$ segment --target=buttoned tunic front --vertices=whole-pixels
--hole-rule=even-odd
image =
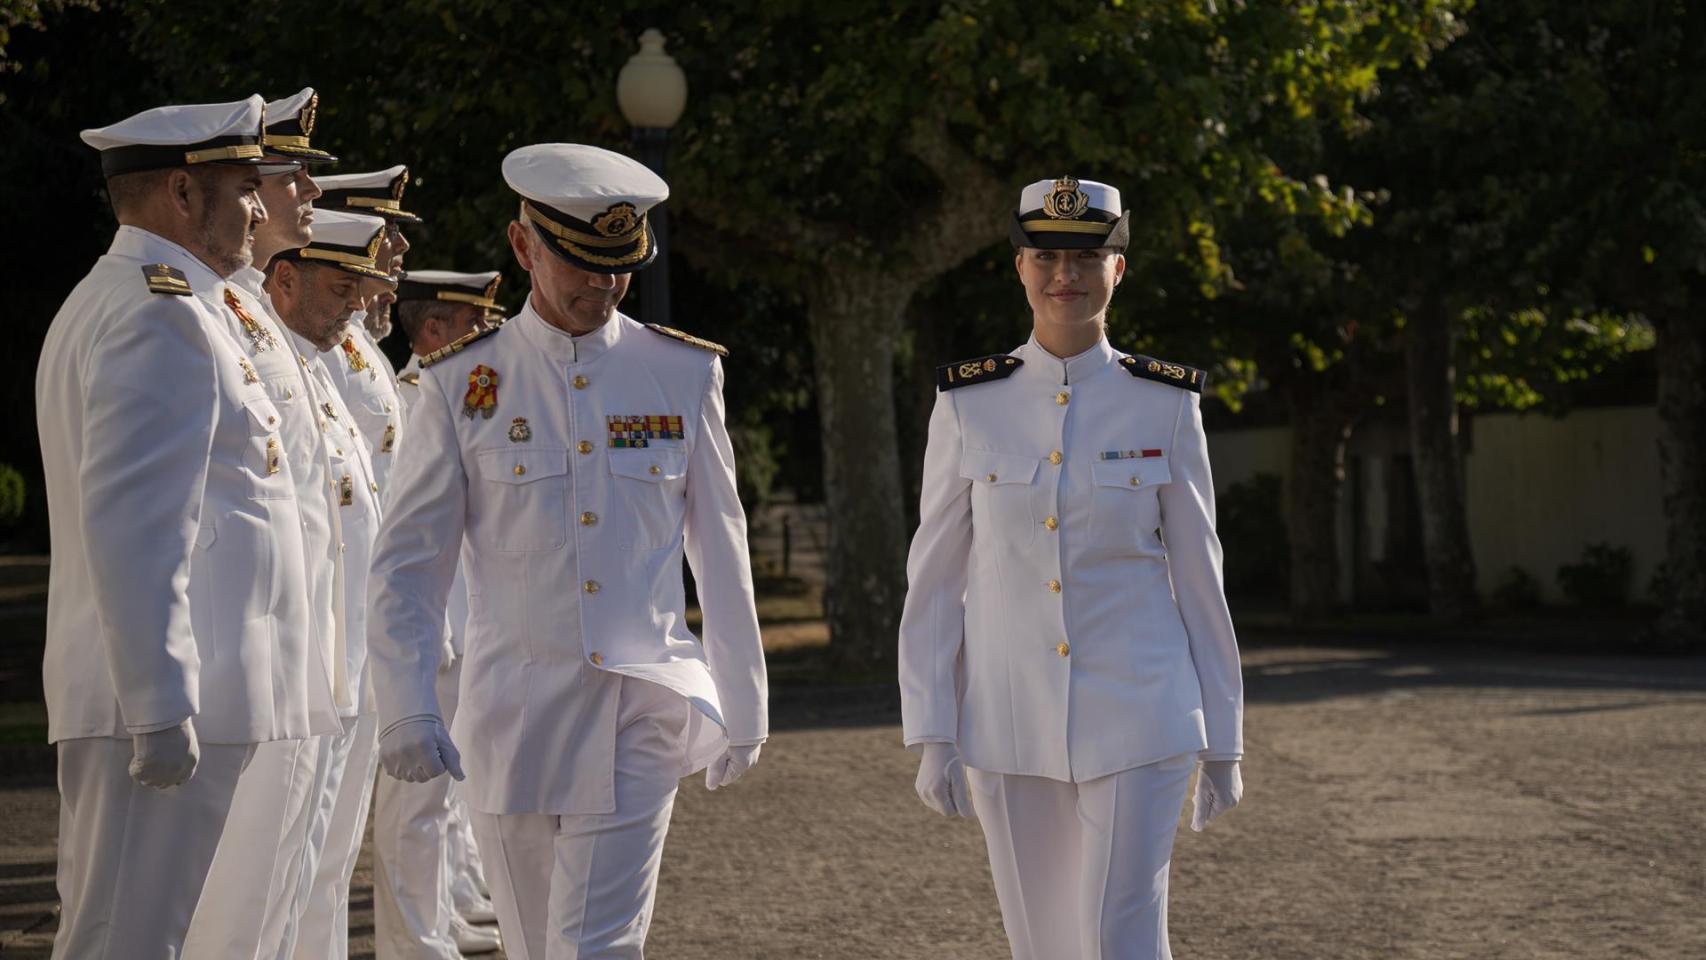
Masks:
[[[38,366],[36,399],[53,541],[44,678],[51,741],[94,736],[122,736],[166,728],[193,714],[202,742],[236,744],[313,736],[341,729],[315,637],[295,480],[282,446],[280,412],[229,330],[222,280],[187,250],[145,230],[120,226],[109,251],[70,295],[50,327]],[[184,273],[191,297],[149,293],[141,270],[147,264],[165,264]]]
[[[941,392],[931,417],[918,527],[908,562],[909,588],[899,637],[905,742],[955,741],[966,765],[982,770],[1082,782],[1189,752],[1207,759],[1235,759],[1242,755],[1242,689],[1235,638],[1224,598],[1211,480],[1197,393],[1130,375],[1127,358],[1104,341],[1068,361],[1051,356],[1033,340],[1011,354],[1023,363],[1007,377]]]
[[[369,443],[328,368],[333,351],[317,352],[312,343],[291,331],[292,343],[307,359],[307,369],[317,394],[325,398],[326,436],[333,438],[328,486],[337,507],[341,536],[337,551],[341,554],[343,574],[342,594],[349,599],[344,608],[347,640],[343,650],[349,705],[343,713],[347,718],[374,711],[366,634],[367,610],[366,595],[374,545],[383,516],[383,490],[369,452]]]
[[[360,323],[350,323],[344,341],[321,358],[355,420],[355,424],[368,443],[371,462],[382,491],[389,488],[389,475],[400,447],[403,424],[402,404],[396,379],[388,360]]]
[[[598,814],[615,812],[613,773],[619,689],[630,678],[662,685],[693,704],[685,773],[704,766],[729,743],[757,743],[767,735],[766,688],[742,509],[736,494],[732,451],[722,416],[722,366],[716,355],[651,331],[620,314],[590,334],[572,337],[544,322],[529,304],[517,317],[422,372],[375,557],[369,635],[382,728],[404,717],[439,713],[433,691],[446,599],[462,544],[470,607],[460,701],[451,733],[464,750],[468,804],[484,814]],[[703,643],[686,626],[681,566],[684,553],[694,572],[704,616]]]
[[[227,285],[252,325],[228,308],[224,313],[229,332],[242,349],[280,414],[279,434],[296,483],[316,638],[340,711],[350,709],[346,695],[349,685],[341,670],[348,635],[344,621],[343,560],[337,547],[342,538],[329,466],[336,445],[329,435],[324,405],[326,399],[316,388],[308,371],[310,354],[298,348],[294,336],[280,319],[264,286],[265,274],[251,266],[234,273]]]

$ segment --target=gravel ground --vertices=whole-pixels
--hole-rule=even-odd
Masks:
[[[1179,960],[1283,960],[1509,958],[1516,960],[1706,958],[1706,817],[1697,797],[1706,785],[1706,659],[1647,659],[1513,653],[1472,656],[1466,646],[1323,646],[1269,641],[1245,650],[1249,705],[1245,804],[1200,836],[1181,828],[1173,869],[1172,941]],[[912,796],[913,759],[901,748],[891,691],[778,689],[773,711],[778,729],[753,774],[734,788],[709,795],[697,780],[685,781],[670,837],[648,954],[666,960],[878,960],[990,960],[1006,953],[978,827],[930,815]],[[0,957],[46,957],[52,926],[55,795],[50,781],[0,787]],[[371,949],[370,877],[364,862],[355,892],[357,957]]]

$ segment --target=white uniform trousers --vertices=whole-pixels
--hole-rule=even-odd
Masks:
[[[298,960],[346,960],[348,953],[348,913],[350,886],[365,831],[377,762],[377,713],[368,713],[344,720],[346,732],[330,739],[322,754],[328,769],[308,845],[310,858],[302,873],[309,881],[291,955]]]
[[[459,787],[453,782],[450,790],[446,845],[450,894],[453,903],[460,912],[487,899],[488,895],[483,865],[473,833],[470,811]]]
[[[492,815],[473,810],[474,831],[486,867],[507,955],[511,960],[641,960],[651,917],[664,841],[685,759],[690,706],[678,694],[648,682],[625,677],[621,679],[614,761],[615,813],[592,815]]]
[[[1081,783],[966,769],[975,811],[985,834],[993,878],[1014,960],[1171,960],[1167,931],[1168,870],[1175,833],[1194,761],[1193,755],[1183,755]]]
[[[451,908],[446,851],[446,833],[452,780],[447,774],[421,784],[404,782],[382,773],[377,778],[374,805],[374,903],[376,960],[461,960],[450,931]],[[458,658],[437,676],[435,685],[447,729],[455,714],[462,660]],[[463,744],[463,748],[478,749],[478,745]]]
[[[286,956],[287,938],[294,927],[302,857],[319,791],[319,749],[324,737],[258,743],[239,783],[204,893],[185,942],[184,960],[274,960]]]
[[[198,767],[189,782],[162,791],[132,781],[127,770],[134,751],[131,739],[93,737],[63,740],[58,743],[60,810],[56,884],[62,907],[52,952],[53,960],[177,960],[210,869],[244,766],[253,751],[252,745],[201,744]]]

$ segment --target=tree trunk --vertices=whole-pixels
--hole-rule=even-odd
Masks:
[[[1414,312],[1404,338],[1410,441],[1421,516],[1430,614],[1447,623],[1465,622],[1474,612],[1476,579],[1466,511],[1453,353],[1455,317],[1435,304]]]
[[[1345,452],[1352,428],[1349,419],[1336,413],[1338,405],[1322,395],[1332,388],[1305,375],[1291,379],[1284,387],[1290,414],[1291,452],[1286,492],[1286,514],[1290,562],[1290,615],[1301,623],[1333,616],[1339,606],[1338,509],[1345,478]]]
[[[1661,470],[1663,507],[1666,522],[1666,554],[1663,571],[1665,605],[1656,628],[1659,638],[1665,645],[1700,650],[1706,649],[1706,321],[1693,316],[1670,319],[1657,325],[1658,411],[1661,425],[1658,444]]]
[[[909,533],[898,456],[893,368],[895,340],[912,290],[874,273],[843,268],[820,278],[808,297],[829,524],[828,582],[824,607],[830,631],[832,658],[838,669],[859,674],[885,675],[894,669],[899,621],[906,588],[905,563]]]

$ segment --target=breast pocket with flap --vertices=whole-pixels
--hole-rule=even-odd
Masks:
[[[687,451],[683,447],[657,447],[611,450],[608,457],[612,477],[613,497],[606,520],[620,524],[618,540],[641,550],[656,550],[672,545],[683,524],[686,497]]]
[[[469,490],[469,529],[476,543],[491,549],[520,552],[560,549],[566,542],[567,450],[561,447],[510,447],[483,451],[477,455],[480,477],[479,490]]]
[[[1034,537],[1040,520],[1036,506],[1036,477],[1040,462],[1039,457],[977,449],[966,449],[961,453],[960,476],[972,483],[972,523],[984,534],[991,533],[1001,541],[1022,542]]]
[[[1096,460],[1091,464],[1093,484],[1091,517],[1092,527],[1088,535],[1089,542],[1095,545],[1143,555],[1163,555],[1165,551],[1156,533],[1161,525],[1159,495],[1161,488],[1172,481],[1167,457]]]

